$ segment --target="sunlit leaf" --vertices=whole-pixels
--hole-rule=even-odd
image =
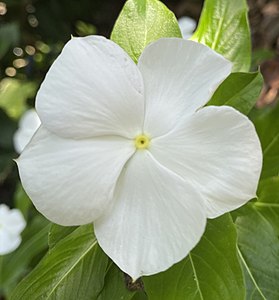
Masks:
[[[246,72],[250,70],[251,50],[250,32],[248,22],[248,8],[245,0],[235,0],[231,1],[225,0],[206,0],[202,12],[198,27],[192,38],[194,40],[202,43],[210,47],[234,63],[233,72]]]
[[[131,57],[136,63],[144,48],[151,42],[163,37],[181,37],[181,33],[176,19],[174,15],[164,4],[157,0],[128,0],[125,4],[116,22],[111,35],[111,39],[123,48]]]

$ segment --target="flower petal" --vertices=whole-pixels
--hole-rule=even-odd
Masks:
[[[232,108],[224,106],[220,107],[209,106],[200,110],[189,117],[175,129],[164,136],[152,140],[150,151],[161,164],[175,172],[191,183],[196,190],[201,191],[205,198],[207,207],[207,217],[213,218],[239,207],[255,196],[262,165],[262,153],[260,143],[254,127],[252,123],[248,118]]]
[[[231,72],[232,64],[227,60],[206,46],[192,41],[174,38],[163,38],[147,46],[139,59],[138,65],[143,77],[146,97],[145,123],[144,128],[145,132],[152,134],[153,137],[161,135],[166,133],[173,128],[181,118],[192,113],[207,103],[218,86]]]
[[[22,214],[19,210],[15,209],[11,209],[13,210],[10,210],[9,214],[5,219],[5,223],[4,225],[9,232],[13,235],[18,235],[23,231],[26,226],[26,222]]]
[[[7,205],[3,204],[0,204],[0,228],[4,228],[11,234],[17,235],[21,233],[24,229],[26,227],[26,223],[24,218],[20,210],[16,209],[10,209]]]
[[[41,124],[41,122],[35,110],[34,109],[30,109],[25,112],[22,116],[19,123],[19,127],[17,131],[15,133],[13,137],[14,146],[17,153],[21,153],[25,147],[30,141],[32,137]]]
[[[118,137],[103,137],[85,140],[74,140],[61,138],[51,133],[43,127],[40,127],[17,161],[18,163],[21,180],[24,188],[38,210],[53,222],[63,225],[80,225],[92,222],[102,214],[105,209],[109,206],[112,196],[114,187],[118,177],[125,163],[134,152],[134,144],[129,140]]]
[[[135,279],[143,275],[151,275],[166,269],[186,256],[189,252],[199,241],[204,231],[206,222],[205,209],[203,201],[199,194],[195,191],[183,180],[178,176],[162,166],[148,152],[144,150],[136,152],[127,165],[118,182],[115,194],[114,205],[110,211],[95,222],[94,227],[99,244],[103,249],[121,269]]]
[[[4,255],[9,253],[13,251],[19,246],[21,242],[21,238],[20,235],[17,235],[11,234],[6,230],[2,228],[0,230],[0,255]]]
[[[99,36],[90,36],[82,38],[72,38],[65,46],[62,52],[50,69],[37,95],[36,106],[40,119],[46,128],[59,136],[80,138],[104,135],[120,135],[128,137],[132,137],[138,132],[142,131],[144,109],[143,84],[141,75],[136,65],[128,55],[114,42]]]

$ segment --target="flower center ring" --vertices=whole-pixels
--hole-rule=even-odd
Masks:
[[[135,139],[135,147],[138,149],[147,149],[149,147],[150,143],[150,138],[148,136],[144,135],[138,135]]]

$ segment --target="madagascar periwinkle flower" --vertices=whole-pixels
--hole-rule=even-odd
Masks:
[[[42,124],[18,160],[19,172],[24,187],[37,209],[53,222],[63,225],[80,225],[93,222],[96,236],[101,247],[121,269],[135,279],[143,275],[150,275],[164,270],[184,258],[200,239],[205,229],[207,218],[214,218],[239,207],[255,196],[262,163],[261,147],[253,125],[247,117],[230,107],[204,106],[218,86],[231,73],[232,63],[206,46],[192,41],[174,38],[160,39],[145,48],[137,64],[114,42],[98,36],[89,36],[84,38],[74,38],[68,42],[50,69],[37,95],[36,106]]]
[[[25,220],[21,212],[17,209],[10,209],[6,204],[0,204],[0,255],[4,255],[12,252],[17,249],[21,242],[21,237],[20,235],[26,226]]]

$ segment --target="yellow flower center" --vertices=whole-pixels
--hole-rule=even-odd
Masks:
[[[138,149],[147,149],[149,146],[150,142],[150,138],[148,136],[144,135],[138,135],[135,139],[135,147]]]

